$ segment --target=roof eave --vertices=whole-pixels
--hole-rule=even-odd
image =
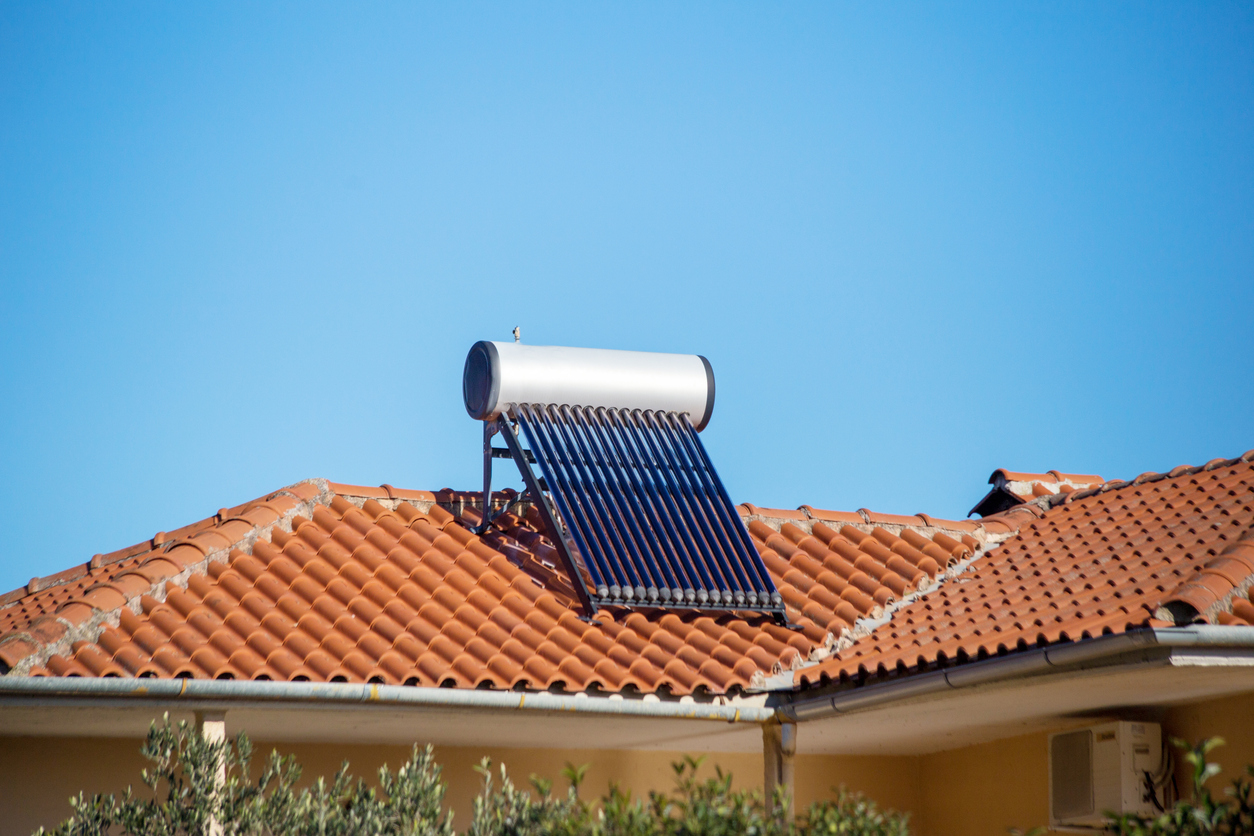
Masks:
[[[778,694],[776,707],[782,717],[799,722],[875,709],[902,701],[981,685],[998,684],[1050,673],[1074,672],[1092,668],[1139,664],[1148,661],[1147,657],[1178,649],[1233,649],[1254,657],[1254,626],[1193,625],[1187,627],[1142,629],[1075,642],[1053,645],[937,671],[911,675],[885,683],[837,688],[818,695],[812,693]]]
[[[93,704],[146,702],[193,710],[262,704],[274,706],[297,705],[334,705],[345,710],[367,706],[420,707],[548,712],[759,723],[773,719],[774,710],[752,702],[728,702],[708,703],[685,700],[629,699],[570,694],[423,687],[371,684],[224,680],[63,677],[0,677],[0,705],[17,703],[52,705],[85,700]]]

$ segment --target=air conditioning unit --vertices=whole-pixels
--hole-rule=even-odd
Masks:
[[[1101,828],[1105,822],[1107,813],[1152,815],[1157,812],[1158,787],[1166,777],[1160,725],[1155,723],[1121,722],[1107,723],[1079,730],[1052,734],[1049,738],[1050,798],[1050,823],[1052,828]]]

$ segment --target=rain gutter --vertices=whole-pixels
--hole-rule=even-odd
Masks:
[[[776,707],[781,719],[797,722],[842,715],[891,703],[979,685],[1002,683],[1039,675],[1158,661],[1168,658],[1174,650],[1190,649],[1199,650],[1238,649],[1254,656],[1254,626],[1193,625],[1188,627],[1143,629],[1022,652],[884,683],[840,689],[820,696],[798,695],[779,695]]]
[[[776,716],[774,709],[763,706],[614,698],[507,691],[474,690],[369,684],[183,679],[0,676],[0,706],[29,705],[41,706],[78,705],[97,707],[124,707],[147,703],[185,709],[245,707],[310,708],[336,706],[348,709],[359,706],[527,711],[667,719],[708,720],[736,723],[766,723]]]

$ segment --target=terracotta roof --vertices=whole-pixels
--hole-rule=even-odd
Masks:
[[[139,583],[138,578],[154,583],[162,577],[169,577],[184,570],[184,566],[203,563],[206,557],[238,544],[244,544],[304,502],[318,495],[316,488],[303,484],[281,490],[243,505],[222,509],[214,516],[169,532],[158,532],[150,540],[107,554],[97,554],[85,563],[43,578],[34,578],[25,586],[0,596],[0,638],[27,626],[49,637],[60,635],[55,614],[75,601],[82,601],[90,590],[89,605],[105,593],[96,591],[104,585],[116,582],[126,587]]]
[[[798,631],[757,619],[606,609],[592,625],[580,619],[570,584],[532,509],[510,491],[497,499],[512,506],[481,538],[470,531],[480,518],[476,494],[364,488],[310,480],[51,578],[41,579],[0,598],[0,660],[11,675],[210,677],[368,681],[435,686],[659,692],[735,692],[778,672],[821,658],[860,622],[882,616],[883,608],[927,588],[1007,532],[992,524],[816,510],[783,511],[740,506]]]
[[[977,522],[857,512],[739,508],[798,629],[789,631],[763,619],[608,609],[592,625],[580,619],[572,588],[530,505],[508,490],[495,498],[509,508],[481,538],[471,531],[480,518],[478,494],[366,488],[309,480],[45,579],[0,597],[0,666],[11,675],[175,676],[368,681],[463,687],[710,693],[892,676],[1047,644],[1173,622],[1254,623],[1254,463],[1253,451],[1239,458],[1036,496]],[[1050,472],[1057,486],[1083,479]]]
[[[1182,466],[1167,473],[1145,473],[1129,482],[1114,481],[1079,490],[1043,496],[1003,513],[998,519],[1019,518],[1017,533],[932,592],[898,608],[883,625],[849,646],[839,646],[829,659],[796,672],[797,683],[862,682],[874,676],[893,676],[1010,653],[1020,649],[1142,628],[1203,620],[1224,624],[1254,615],[1247,600],[1254,571],[1254,449],[1237,459],[1215,460],[1201,467]],[[994,517],[983,520],[990,531],[997,527]]]
[[[1218,613],[1217,619],[1220,623],[1224,624],[1254,626],[1254,587],[1244,595],[1234,597],[1232,604],[1231,611]]]

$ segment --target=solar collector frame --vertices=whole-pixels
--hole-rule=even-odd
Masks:
[[[589,619],[603,606],[766,614],[787,625],[783,602],[697,434],[709,422],[716,397],[713,368],[705,356],[520,344],[516,331],[514,343],[479,341],[470,348],[463,371],[462,392],[467,414],[484,424],[483,516],[478,531],[483,533],[492,522],[492,458],[512,457]],[[492,439],[500,433],[507,449],[493,448]]]
[[[570,547],[577,551],[592,585],[574,584],[590,614],[604,606],[756,612],[771,615],[784,624],[783,603],[686,413],[622,408],[539,404],[511,404],[485,434],[485,489],[490,478],[490,433],[501,431],[530,491],[536,496],[543,517],[574,579],[583,578]],[[530,468],[522,438],[539,468],[555,508],[548,508],[542,485]]]

